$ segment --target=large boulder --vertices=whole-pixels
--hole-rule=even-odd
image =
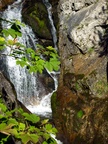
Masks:
[[[30,112],[17,98],[17,96],[14,86],[10,81],[3,73],[4,72],[0,71],[0,96],[5,104],[7,106],[8,110],[14,110],[16,108],[21,108],[26,112],[30,113]],[[16,116],[18,116],[17,113],[16,114],[15,112]]]
[[[46,7],[42,1],[42,0],[33,1],[29,0],[27,2],[26,0],[23,4],[23,8],[22,12],[23,20],[26,24],[30,25],[38,38],[38,40],[39,38],[44,45],[45,42],[47,46],[49,45],[53,45],[52,38],[51,30],[51,26],[49,21],[48,14]]]
[[[8,109],[13,110],[11,109],[17,108],[17,96],[14,88],[12,84],[10,84],[12,83],[8,81],[10,80],[7,80],[5,76],[4,76],[2,72],[0,72],[0,94],[2,97],[2,98],[6,104],[6,107],[7,105]]]
[[[61,66],[61,74],[60,74],[58,90],[56,95],[52,96],[52,102],[53,116],[55,124],[59,131],[59,138],[64,141],[64,144],[80,144],[78,143],[85,144],[98,144],[96,143],[103,144],[108,143],[107,128],[105,129],[108,123],[108,120],[106,116],[108,114],[107,110],[108,92],[108,64],[107,60],[108,50],[107,44],[108,38],[108,2],[105,0],[88,0],[90,1],[84,0],[60,0],[58,5],[59,23],[59,38],[58,45],[60,54]]]
[[[73,74],[77,75],[81,74],[84,77],[79,80],[74,81],[79,85],[79,92],[78,90],[76,91],[81,93],[85,92],[82,89],[84,88],[83,85],[87,87],[88,87],[89,94],[98,97],[106,96],[107,94],[107,59],[106,54],[107,56],[107,51],[108,29],[107,31],[108,17],[107,13],[108,11],[107,7],[107,3],[105,0],[97,1],[92,1],[88,3],[84,1],[75,1],[77,2],[61,0],[59,3],[59,16],[60,20],[59,37],[59,48],[61,59],[61,82],[63,85],[65,75],[68,75],[68,73],[75,73]],[[100,88],[101,86],[101,90],[100,92]],[[76,7],[79,6],[79,8]],[[74,9],[73,7],[74,4]]]

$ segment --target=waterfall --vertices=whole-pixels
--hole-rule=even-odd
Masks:
[[[51,72],[47,71],[52,78],[53,78],[55,86],[54,87],[48,94],[46,91],[46,89],[42,82],[40,82],[37,74],[29,74],[27,70],[27,69],[19,67],[21,66],[16,65],[16,61],[13,57],[7,56],[2,56],[4,57],[0,57],[0,61],[1,65],[0,66],[0,70],[4,71],[5,75],[9,78],[12,83],[13,83],[17,93],[17,97],[31,112],[47,117],[51,117],[51,113],[52,113],[51,109],[50,98],[52,94],[57,88],[58,83],[57,79],[59,74],[59,72]],[[13,3],[13,4],[8,6],[8,7],[2,14],[2,18],[7,20],[11,21],[14,19],[21,21],[22,0],[18,0]],[[31,29],[27,24],[26,27],[21,28],[22,36],[19,40],[20,42],[21,43],[28,47],[32,47],[35,48],[38,41],[38,40]],[[43,1],[47,8],[50,22],[52,28],[51,29],[52,34],[53,38],[54,45],[57,50],[57,47],[56,42],[57,44],[56,30],[53,23],[51,11],[51,6],[47,0],[43,0]],[[8,23],[6,22],[2,22],[2,27],[4,28],[8,28],[10,27]],[[7,48],[3,53],[7,54],[10,50],[11,49],[7,47]],[[58,140],[56,140],[58,144],[62,144],[63,143]],[[55,137],[53,134],[52,136],[55,138]],[[43,93],[44,95],[41,94]],[[39,96],[42,95],[41,97]]]
[[[50,98],[55,88],[51,90],[48,91],[44,85],[39,79],[37,74],[32,73],[30,75],[26,68],[21,68],[20,66],[16,65],[16,62],[14,58],[9,56],[7,56],[5,57],[0,58],[0,62],[1,60],[3,64],[2,65],[4,66],[0,66],[0,69],[4,70],[5,75],[9,78],[12,83],[13,83],[17,93],[17,98],[31,111],[40,115],[49,116],[47,117],[51,116],[51,113]],[[7,20],[11,21],[14,19],[16,19],[20,21],[22,20],[21,12],[22,10],[22,0],[18,0],[13,3],[13,4],[8,6],[8,7],[2,14],[2,18]],[[34,34],[31,28],[27,25],[25,27],[21,28],[22,36],[19,40],[20,42],[28,47],[35,47],[38,40]],[[2,27],[5,28],[9,28],[10,26],[8,23],[3,21],[2,23]],[[4,53],[9,53],[9,49],[8,47]],[[56,81],[55,78],[54,79],[54,81]],[[53,78],[54,77],[50,76],[51,77]],[[57,83],[58,82],[54,83],[57,84]],[[57,87],[56,85],[55,87]]]
[[[9,56],[6,56],[5,59],[6,63],[5,61],[6,67],[6,72],[9,74],[6,74],[10,80],[14,85],[17,93],[17,97],[22,103],[26,105],[31,104],[32,104],[31,98],[31,96],[34,97],[32,96],[38,97],[35,99],[38,99],[39,91],[39,89],[37,83],[37,75],[35,74],[29,74],[27,70],[25,68],[21,68],[21,67],[16,65],[16,62],[14,58]],[[2,13],[2,17],[7,20],[12,21],[13,19],[17,19],[17,20],[21,21],[21,13],[22,7],[21,0],[19,0],[14,3],[14,4],[8,6],[8,8]],[[36,41],[37,41],[34,34],[33,33],[31,28],[27,26],[21,29],[22,33],[22,37],[19,39],[20,43],[21,43],[29,47],[30,45],[29,41],[32,40],[32,42],[35,46]],[[3,21],[2,24],[3,28],[9,28],[10,26],[10,24],[6,22]],[[9,52],[9,48],[7,48],[6,52],[8,53]],[[36,103],[37,101],[37,100],[35,101]],[[31,103],[29,103],[30,101]]]
[[[51,27],[51,31],[54,45],[54,46],[57,51],[57,40],[56,29],[53,22],[52,15],[52,6],[49,2],[48,0],[42,0],[46,7],[48,12],[48,15]]]

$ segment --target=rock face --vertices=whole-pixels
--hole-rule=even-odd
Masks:
[[[57,91],[57,95],[52,97],[52,102],[53,116],[55,120],[55,124],[59,130],[61,134],[59,136],[64,142],[64,144],[95,144],[99,143],[100,144],[104,144],[108,143],[107,128],[105,131],[105,128],[108,123],[106,115],[107,111],[108,89],[108,64],[107,60],[108,52],[107,42],[108,38],[108,2],[105,0],[75,0],[77,1],[71,0],[59,0],[58,8],[59,22],[59,36],[58,45],[60,54],[61,62],[61,73],[59,81],[59,86]]]
[[[15,0],[1,0],[0,3],[0,11],[3,11],[8,5],[13,3]]]
[[[45,46],[53,45],[52,38],[51,30],[51,26],[48,18],[48,13],[46,8],[43,2],[42,1],[42,0],[33,1],[29,0],[26,0],[28,1],[24,1],[23,6],[22,14],[23,18],[23,20],[26,24],[30,25],[38,38],[42,43],[43,44],[47,45]]]
[[[13,86],[5,77],[2,73],[1,71],[0,74],[0,95],[1,95],[3,99],[6,104],[6,106],[9,108],[7,109],[13,110],[11,109],[17,108],[17,99],[15,90]]]

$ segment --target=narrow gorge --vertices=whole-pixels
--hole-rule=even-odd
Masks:
[[[51,45],[55,47],[59,51],[61,65],[60,70],[58,81],[58,86],[56,91],[52,94],[51,98],[52,118],[55,126],[58,130],[57,138],[61,140],[65,144],[107,144],[108,142],[108,82],[108,17],[108,4],[107,0],[49,0],[52,6],[52,8],[48,6],[48,1],[43,0],[24,0],[22,7],[22,21],[31,27],[39,42],[41,44],[45,46]],[[46,72],[45,76],[38,76],[40,81],[45,84],[44,87],[40,93],[40,97],[42,97],[44,93],[48,94],[54,90],[54,82],[48,74],[46,79]],[[48,12],[54,21],[55,28],[52,34],[51,26],[51,22],[48,21]],[[2,7],[1,11],[5,11],[3,10],[6,9],[6,3],[1,3],[3,7]],[[30,86],[34,89],[34,93],[37,92],[37,85]],[[46,6],[42,3],[44,2],[46,4],[49,11],[46,10]],[[54,38],[54,33],[57,33],[57,38]],[[31,95],[27,91],[27,93],[23,95]],[[47,88],[47,92],[43,91]],[[0,68],[2,65],[0,62]],[[34,100],[37,102],[37,99]],[[46,80],[47,82],[45,85]]]

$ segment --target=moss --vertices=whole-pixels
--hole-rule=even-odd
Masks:
[[[85,75],[83,74],[79,74],[75,76],[76,78],[76,80],[83,79]]]
[[[51,97],[51,104],[52,112],[55,113],[56,113],[57,103],[57,96],[56,92],[54,92]]]
[[[97,72],[98,71],[94,70],[88,75],[92,76],[96,76]]]
[[[94,53],[94,47],[92,47],[88,49],[88,53],[90,53],[90,55],[93,51]]]
[[[64,118],[63,119],[64,123],[68,122],[67,121],[67,115],[62,117]]]
[[[103,95],[103,94],[108,92],[108,86],[107,81],[106,83],[103,77],[103,80],[99,80],[95,85],[94,88],[95,86],[96,92],[97,92],[99,96]]]
[[[52,39],[50,28],[50,24],[49,22],[47,10],[45,6],[41,2],[37,2],[34,6],[28,8],[27,10],[23,15],[24,21],[33,28],[34,32],[36,33],[38,37],[48,39]]]
[[[66,112],[67,115],[68,113],[70,116],[70,110],[66,109],[65,113]]]

